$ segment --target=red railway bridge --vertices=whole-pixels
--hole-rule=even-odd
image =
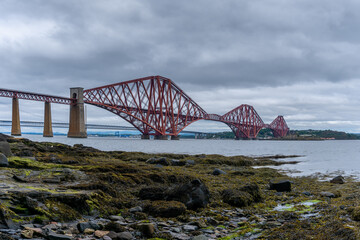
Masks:
[[[270,128],[275,137],[285,137],[289,129],[283,116],[278,116],[271,124],[265,124],[252,106],[243,104],[221,116],[216,114],[209,114],[194,101],[170,79],[160,76],[150,76],[137,79],[85,90],[81,88],[70,88],[70,98],[60,97],[28,92],[4,89],[0,89],[0,97],[9,97],[13,99],[12,116],[12,135],[21,135],[20,123],[19,106],[18,99],[41,101],[45,102],[44,129],[44,136],[52,136],[51,113],[50,103],[66,104],[70,106],[70,117],[68,137],[87,137],[84,118],[84,104],[90,104],[107,110],[119,116],[128,122],[141,132],[143,139],[149,139],[150,135],[154,135],[155,139],[167,139],[169,135],[173,139],[178,139],[179,133],[192,123],[201,120],[209,120],[222,122],[228,125],[234,133],[237,139],[248,139],[255,138],[262,128]]]

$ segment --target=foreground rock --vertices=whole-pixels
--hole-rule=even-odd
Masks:
[[[291,190],[291,181],[287,180],[282,180],[278,181],[276,180],[271,180],[269,184],[269,189],[272,190],[276,190],[278,192],[290,192]]]
[[[8,167],[9,165],[7,157],[2,153],[0,153],[0,167]]]
[[[343,176],[339,175],[340,176],[337,176],[330,180],[330,183],[337,184],[344,184],[345,182],[345,180]]]

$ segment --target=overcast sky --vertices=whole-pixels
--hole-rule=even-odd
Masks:
[[[65,96],[69,96],[69,88],[79,86],[89,88],[151,75],[160,75],[170,78],[209,113],[223,114],[242,104],[252,104],[264,121],[269,124],[278,115],[283,115],[291,129],[329,129],[360,132],[360,30],[360,0],[293,0],[232,0],[212,1],[204,0],[182,1],[156,0],[20,0],[0,0],[0,88],[15,89]],[[128,124],[115,115],[89,105],[87,123]],[[43,121],[43,104],[20,100],[21,120]],[[187,128],[193,130],[230,130],[225,124],[201,121]],[[53,122],[68,122],[68,106],[53,105]],[[11,99],[0,98],[0,119],[11,120]]]

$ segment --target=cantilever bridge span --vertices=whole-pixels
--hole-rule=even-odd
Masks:
[[[0,89],[0,96],[13,98],[13,123],[14,135],[18,135],[20,128],[18,98],[45,102],[45,112],[44,125],[51,129],[50,103],[70,104],[70,110],[69,137],[86,137],[86,131],[84,119],[84,103],[93,105],[109,111],[121,117],[131,124],[142,133],[144,139],[150,138],[150,135],[154,135],[156,139],[167,139],[168,135],[173,139],[177,139],[179,134],[189,125],[194,122],[201,120],[209,120],[222,122],[228,125],[234,133],[237,139],[242,138],[256,138],[259,131],[263,128],[270,128],[273,132],[275,137],[282,137],[286,135],[289,129],[283,117],[279,116],[270,124],[265,124],[252,106],[243,104],[227,113],[221,116],[216,114],[209,114],[194,101],[173,82],[169,79],[161,76],[151,76],[85,90],[81,88],[71,88],[70,93],[70,98],[57,97],[53,96],[12,90]],[[19,127],[14,127],[14,121]],[[46,135],[52,135],[52,132]]]

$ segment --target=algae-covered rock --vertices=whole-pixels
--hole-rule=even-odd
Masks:
[[[291,182],[288,180],[281,180],[279,181],[275,180],[271,180],[269,183],[269,189],[272,190],[276,190],[278,192],[290,192],[291,190]]]
[[[0,152],[4,154],[5,156],[10,157],[12,154],[11,150],[10,145],[7,141],[0,141]]]
[[[0,167],[8,167],[9,165],[9,163],[7,157],[2,153],[0,153]]]
[[[248,184],[241,187],[237,189],[227,189],[225,190],[221,193],[223,201],[233,206],[240,207],[248,206],[254,202],[258,202],[262,200],[262,198],[258,185],[254,183],[250,184]]]
[[[242,207],[247,206],[254,202],[254,199],[252,195],[246,192],[237,190],[235,189],[227,189],[222,192],[222,197],[224,202],[236,207]]]
[[[165,198],[165,194],[163,193],[167,190],[166,189],[165,187],[145,187],[141,189],[138,194],[139,198],[143,199],[144,200],[164,200]]]
[[[147,206],[148,212],[152,215],[156,217],[175,217],[185,213],[186,209],[186,207],[183,203],[176,201],[153,201]]]
[[[344,184],[345,182],[345,180],[343,176],[339,175],[340,176],[337,176],[330,180],[330,183],[337,184]]]
[[[210,196],[209,190],[208,189],[200,180],[196,179],[186,184],[180,185],[178,185],[168,190],[165,194],[165,200],[172,200],[181,202],[185,204],[188,209],[196,209],[205,207],[209,202]]]

